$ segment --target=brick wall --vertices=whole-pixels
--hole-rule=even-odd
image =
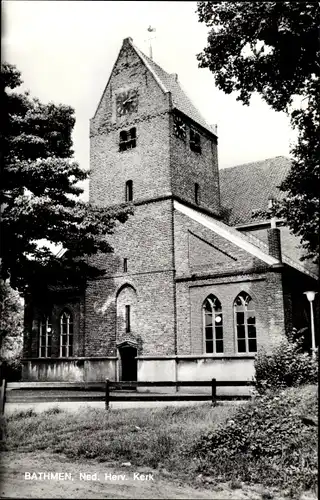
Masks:
[[[157,272],[173,268],[172,241],[172,204],[170,200],[161,200],[154,202],[136,206],[134,208],[134,215],[130,216],[126,223],[118,225],[113,235],[106,237],[115,251],[111,254],[102,254],[98,256],[94,256],[92,260],[98,265],[104,267],[106,276],[129,276],[132,274],[148,272]],[[127,258],[127,273],[124,273],[124,258]]]
[[[173,249],[172,230],[172,201],[164,200],[136,206],[134,214],[125,225],[119,225],[112,238],[113,254],[100,255],[95,259],[106,271],[106,278],[89,283],[86,295],[86,356],[116,355],[116,343],[126,338],[137,342],[139,351],[145,354],[163,353],[171,355],[174,351],[175,333]],[[130,335],[123,335],[123,306],[132,304],[133,329]],[[133,301],[132,290],[123,296],[118,292],[126,284],[135,289]],[[123,272],[123,258],[127,258],[127,272]]]
[[[121,127],[109,132],[91,137],[91,146],[90,161],[91,165],[90,180],[90,201],[100,206],[106,206],[125,203],[125,189],[126,181],[131,180],[133,184],[133,199],[137,201],[169,195],[171,190],[170,186],[169,163],[169,126],[168,115],[159,115],[152,118],[145,117],[143,122],[135,123],[126,123]],[[128,129],[132,126],[136,126],[136,148],[119,152],[119,133],[121,129]]]
[[[225,277],[200,280],[193,280],[177,283],[177,324],[178,354],[205,354],[202,308],[204,302],[208,295],[214,294],[222,304],[224,341],[224,355],[233,355],[237,354],[235,320],[233,306],[236,296],[243,291],[248,293],[254,302],[256,315],[257,343],[259,347],[264,346],[268,348],[277,340],[279,335],[284,334],[283,300],[281,294],[281,288],[272,273],[245,275],[241,277],[240,272],[238,277]]]
[[[139,354],[149,355],[153,354],[164,355],[174,354],[174,288],[172,271],[164,271],[157,273],[147,273],[109,279],[98,280],[90,284],[86,297],[86,356],[100,356],[115,355],[117,342],[131,340],[137,344]],[[132,330],[131,334],[125,334],[124,327],[123,308],[127,303],[131,305],[132,323]],[[117,291],[123,287],[129,285],[134,288],[135,292],[134,296],[121,296],[121,292],[117,297]]]
[[[207,208],[218,214],[220,210],[219,176],[218,169],[218,164],[217,145],[216,141],[211,135],[207,134],[201,129],[194,126],[191,121],[184,118],[186,125],[186,139],[185,141],[175,136],[173,132],[173,116],[171,116],[170,125],[170,161],[172,176],[172,190],[173,194],[190,202],[195,204],[195,183],[199,184],[200,190],[199,198],[201,207]],[[195,152],[190,149],[190,127],[198,131],[201,137],[201,153]]]
[[[125,41],[90,127],[90,201],[101,206],[106,206],[125,202],[125,184],[128,179],[133,181],[134,200],[138,201],[173,194],[190,202],[195,203],[195,182],[200,185],[200,205],[218,213],[220,206],[217,149],[216,138],[199,127],[198,131],[201,135],[201,154],[191,151],[189,143],[190,126],[197,128],[187,117],[187,138],[184,142],[173,134],[173,113],[170,93],[164,92],[129,43]],[[138,88],[139,98],[138,110],[122,117],[116,114],[116,97],[118,93],[129,88]],[[136,126],[137,142],[135,148],[119,152],[119,134],[121,130],[126,130]]]
[[[164,93],[134,50],[128,43],[124,43],[108,83],[90,127],[90,201],[102,206],[106,206],[125,202],[125,183],[128,179],[133,181],[134,200],[156,197],[170,193],[169,157],[169,116],[170,102],[169,95]],[[117,116],[116,109],[116,97],[118,93],[131,88],[138,89],[138,107],[136,112],[122,116]],[[119,134],[121,130],[126,130],[136,126],[137,140],[137,147],[126,151],[119,152]]]
[[[174,217],[175,257],[177,276],[177,324],[178,354],[204,354],[202,306],[205,299],[211,293],[217,296],[222,305],[224,317],[224,350],[226,355],[234,355],[236,352],[233,304],[236,297],[241,291],[247,292],[254,301],[256,309],[257,333],[258,345],[268,347],[284,333],[285,327],[282,282],[282,275],[280,270],[270,272],[267,265],[244,250],[182,214],[176,211]]]
[[[234,272],[251,268],[266,268],[266,264],[239,247],[227,240],[183,214],[175,210],[174,217],[175,258],[177,277],[189,276],[194,273],[202,273],[209,270],[211,273]]]

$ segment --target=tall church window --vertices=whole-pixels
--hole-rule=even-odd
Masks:
[[[191,128],[190,131],[190,149],[195,152],[200,153],[201,153],[201,141],[200,134]]]
[[[222,309],[220,301],[213,295],[209,295],[204,302],[203,307],[203,322],[204,330],[205,352],[208,353],[223,353],[223,320]]]
[[[68,311],[64,311],[60,317],[60,357],[69,357],[73,356],[73,319],[72,314]]]
[[[136,128],[134,127],[128,130],[124,130],[120,131],[119,144],[119,151],[125,151],[136,147]]]
[[[48,316],[43,316],[39,322],[39,357],[51,357],[52,339],[52,328],[51,321]]]
[[[132,201],[133,199],[133,182],[132,180],[128,180],[126,183],[126,187],[125,198],[126,202]]]
[[[241,292],[235,299],[234,306],[236,330],[237,350],[240,353],[253,352],[257,352],[256,323],[255,310],[254,303],[250,295],[245,292]]]
[[[195,183],[195,203],[199,205],[200,203],[200,187],[198,183]]]

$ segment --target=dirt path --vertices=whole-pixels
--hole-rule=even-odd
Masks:
[[[1,481],[0,498],[53,498],[138,499],[225,499],[232,500],[251,499],[261,499],[261,490],[243,486],[241,489],[231,489],[226,485],[210,485],[210,489],[204,487],[196,481],[193,487],[180,484],[178,480],[165,471],[154,471],[133,467],[116,467],[111,464],[80,460],[75,463],[64,457],[43,452],[23,454],[12,452],[2,453],[1,460],[0,477]],[[62,473],[61,479],[26,479],[25,473],[37,473],[38,478],[40,473]],[[87,474],[96,474],[96,479],[80,480],[80,473]],[[117,479],[111,476],[120,474]],[[71,478],[64,475],[71,474]],[[147,476],[150,472],[153,476]],[[280,500],[280,496],[274,497]]]

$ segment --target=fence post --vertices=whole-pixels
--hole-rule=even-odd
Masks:
[[[107,378],[106,377],[105,386],[105,409],[109,409],[110,395],[109,379]]]
[[[6,380],[3,378],[1,382],[0,393],[0,414],[3,415],[4,413],[5,406],[6,390]]]
[[[212,385],[211,383],[212,389],[212,406],[215,406],[216,402],[216,379],[214,378],[212,378]]]

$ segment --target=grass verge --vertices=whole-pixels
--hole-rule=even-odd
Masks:
[[[6,419],[4,448],[9,451],[32,452],[39,450],[63,454],[73,460],[84,458],[120,465],[124,462],[130,462],[133,466],[159,470],[183,481],[194,482],[195,478],[203,477],[203,484],[229,482],[232,488],[241,487],[242,482],[253,485],[262,484],[266,489],[265,498],[272,498],[269,488],[288,492],[288,496],[299,496],[302,491],[315,491],[317,480],[317,460],[318,426],[310,424],[317,413],[317,386],[302,386],[263,396],[240,406],[220,405],[212,408],[209,404],[200,404],[196,406],[137,409],[105,410],[84,408],[76,414],[60,411],[57,407],[39,414],[32,411],[15,413]]]
[[[77,414],[60,411],[56,408],[38,414],[31,410],[24,412],[16,412],[6,419],[6,432],[5,450],[26,452],[41,450],[64,454],[71,458],[95,458],[102,462],[130,462],[134,465],[154,468],[162,467],[168,470],[185,471],[187,456],[194,442],[203,433],[224,422],[236,412],[236,407],[220,405],[212,408],[209,404],[202,404],[198,406],[138,409],[106,410],[85,408]]]

